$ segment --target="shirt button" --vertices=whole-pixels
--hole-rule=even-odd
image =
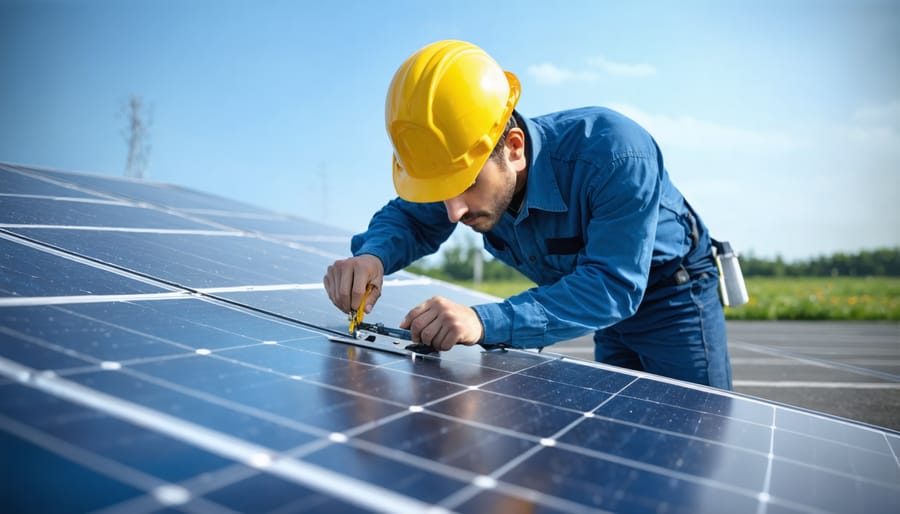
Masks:
[[[532,255],[529,258],[532,262],[536,260],[536,256]]]

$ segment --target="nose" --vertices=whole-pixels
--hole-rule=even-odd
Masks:
[[[468,207],[460,195],[443,202],[447,211],[449,220],[453,223],[459,222],[462,217],[468,212]]]

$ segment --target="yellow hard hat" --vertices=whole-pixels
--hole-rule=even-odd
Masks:
[[[393,178],[395,189],[401,198],[414,202],[433,202],[446,200],[457,196],[470,187],[499,140],[519,98],[520,86],[515,74],[504,72],[484,50],[470,43],[452,40],[443,40],[431,44],[417,51],[402,64],[393,77],[386,100],[385,124],[393,146]]]

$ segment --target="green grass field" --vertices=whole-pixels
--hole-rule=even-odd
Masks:
[[[726,318],[731,319],[758,320],[877,320],[900,321],[900,277],[868,277],[862,278],[846,277],[772,278],[750,277],[746,279],[750,302],[738,308],[726,308]],[[500,297],[509,297],[535,285],[525,280],[484,283],[475,289]],[[461,286],[473,288],[472,282],[458,282]]]
[[[750,299],[749,303],[738,308],[726,308],[727,319],[836,320],[881,320],[900,321],[900,277],[835,277],[779,278],[752,277],[746,280]]]

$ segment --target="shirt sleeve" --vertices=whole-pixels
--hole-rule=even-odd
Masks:
[[[372,254],[382,261],[386,274],[394,273],[420,258],[435,252],[445,240],[449,238],[455,228],[455,224],[449,221],[446,211],[442,203],[413,203],[397,198],[388,203],[373,216],[366,231],[356,235],[351,240],[351,255]]]
[[[499,303],[474,306],[485,328],[485,344],[508,343],[515,347],[538,347],[573,338],[613,324],[634,314],[642,299],[647,284],[658,220],[663,171],[655,155],[628,154],[612,160],[605,169],[594,169],[580,199],[590,207],[585,232],[585,249],[579,255],[574,271],[552,284],[534,288]]]

